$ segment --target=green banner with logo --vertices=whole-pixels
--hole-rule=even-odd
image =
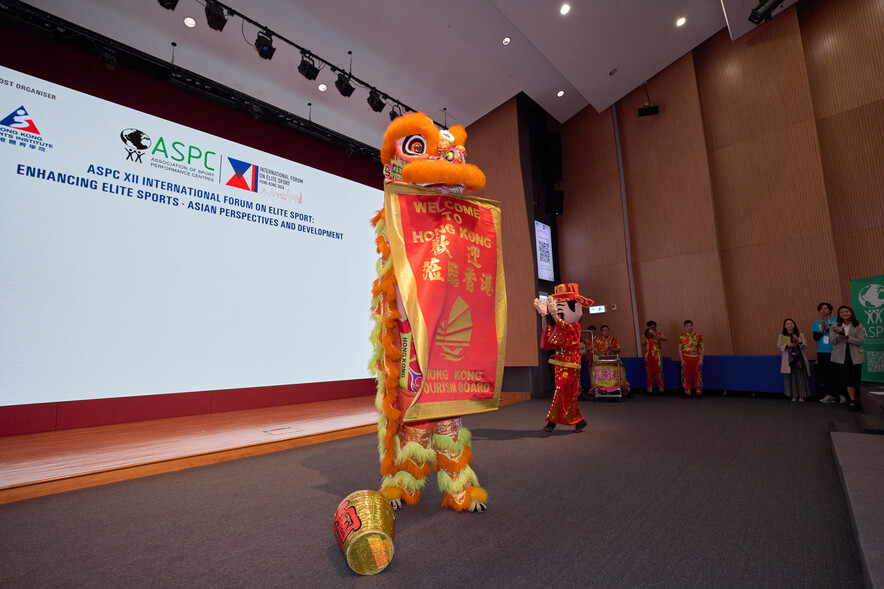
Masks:
[[[851,280],[851,294],[852,306],[858,319],[865,329],[865,362],[863,366],[862,380],[866,382],[884,382],[884,275],[871,277],[857,280]]]

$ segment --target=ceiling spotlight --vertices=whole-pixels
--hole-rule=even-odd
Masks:
[[[298,67],[298,71],[306,78],[309,80],[314,80],[318,77],[319,69],[315,64],[311,58],[306,54],[302,54],[301,61]]]
[[[254,44],[259,55],[261,57],[268,60],[272,58],[276,50],[276,49],[272,44],[272,37],[267,31],[263,31],[258,34]]]
[[[354,86],[350,82],[350,78],[348,74],[342,72],[338,74],[338,76],[335,85],[341,95],[345,97],[350,97],[355,90]]]
[[[511,42],[511,38],[509,37],[504,37],[503,41],[502,39],[502,44],[505,46],[509,45]]]
[[[684,17],[679,17],[676,22],[676,26],[679,27],[683,26],[686,22],[686,18]]]
[[[208,26],[212,29],[218,31],[222,31],[227,21],[224,9],[219,3],[214,0],[206,0],[205,9],[205,13]]]
[[[564,91],[562,90],[561,90],[557,92],[557,97],[562,97],[564,95]]]
[[[560,9],[560,14],[564,16],[568,14],[569,13],[571,9],[571,5],[567,3],[563,3]]]
[[[192,16],[188,16],[184,18],[184,24],[189,28],[193,28],[195,27],[197,23],[195,19],[196,18],[190,17]]]
[[[376,90],[371,90],[367,99],[367,102],[371,108],[375,112],[381,112],[386,105],[385,101],[384,101]]]
[[[328,88],[328,86],[324,83],[320,83],[317,88],[321,92],[325,92]]]
[[[403,114],[400,107],[393,105],[389,113],[390,120],[392,121],[394,120]]]
[[[761,23],[764,19],[770,20],[772,17],[772,11],[782,4],[782,0],[764,0],[752,10],[748,19],[751,22],[757,25]]]
[[[173,10],[175,9],[178,3],[178,0],[158,0],[159,5],[166,9]]]

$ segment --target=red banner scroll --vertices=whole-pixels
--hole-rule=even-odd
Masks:
[[[497,409],[503,371],[506,322],[506,294],[500,242],[500,210],[497,202],[467,196],[446,194],[412,185],[394,183],[386,185],[385,200],[388,239],[392,251],[394,271],[414,334],[417,358],[423,377],[422,386],[404,417],[405,421],[436,419]]]

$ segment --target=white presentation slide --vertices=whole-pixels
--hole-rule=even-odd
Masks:
[[[0,69],[0,406],[348,380],[368,378],[371,288],[377,259],[370,219],[383,204],[382,176],[374,189],[303,165],[7,69]]]

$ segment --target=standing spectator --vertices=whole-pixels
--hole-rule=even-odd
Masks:
[[[690,320],[684,321],[685,332],[679,338],[679,352],[681,360],[681,375],[685,398],[690,398],[692,385],[696,391],[696,398],[701,400],[703,388],[702,370],[704,349],[704,341],[702,335],[694,332],[694,323]]]
[[[641,344],[644,349],[644,358],[647,375],[647,393],[652,394],[655,382],[659,390],[660,394],[664,394],[664,383],[662,363],[662,353],[661,349],[662,341],[667,341],[667,338],[662,334],[657,332],[657,323],[651,320],[646,323],[646,329],[641,338]]]
[[[820,401],[824,403],[834,403],[838,400],[834,395],[833,370],[831,359],[832,346],[831,342],[830,327],[837,320],[832,315],[833,307],[831,303],[821,302],[817,307],[820,317],[813,324],[812,329],[813,337],[817,344],[817,383],[819,387]],[[846,403],[846,397],[841,395],[842,403]]]
[[[838,385],[846,388],[849,399],[847,408],[851,411],[857,411],[861,409],[856,397],[857,391],[860,385],[864,360],[864,344],[865,334],[863,326],[857,320],[851,307],[841,306],[838,310],[838,316],[835,324],[830,329],[833,336],[831,361],[836,364],[839,374]]]
[[[804,402],[806,398],[810,396],[809,377],[809,365],[805,352],[807,345],[805,337],[801,333],[792,319],[788,318],[784,320],[782,332],[778,337],[777,346],[781,353],[781,371],[784,381],[784,393],[794,402]]]

